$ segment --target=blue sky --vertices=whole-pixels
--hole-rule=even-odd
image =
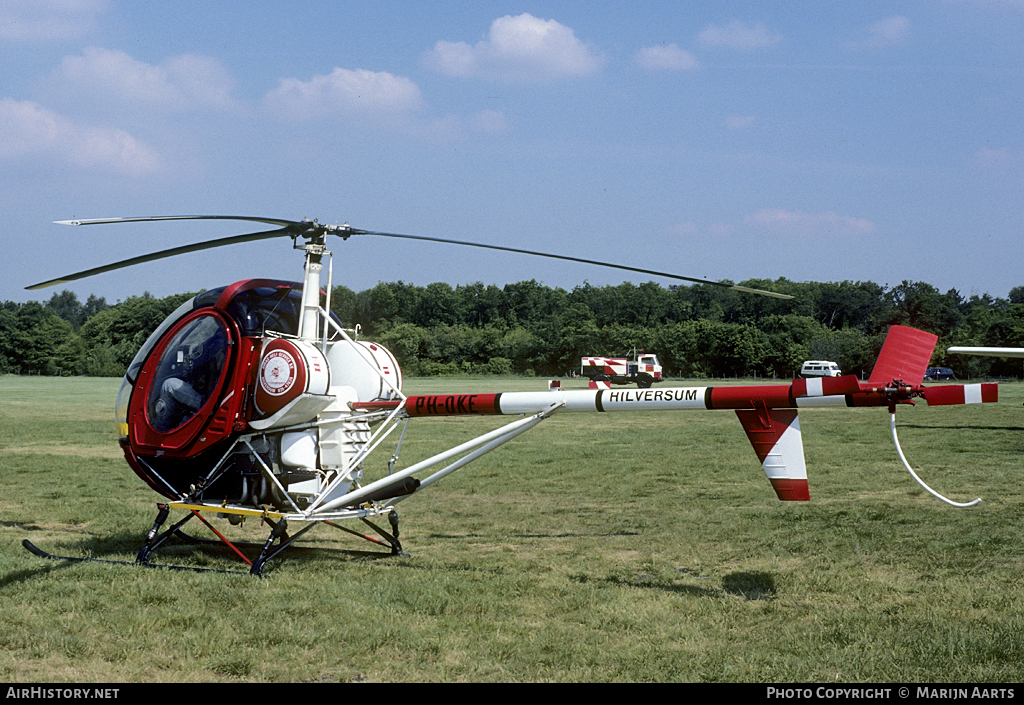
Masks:
[[[61,288],[114,301],[148,291],[157,296],[208,288],[255,276],[299,279],[302,260],[287,240],[258,242],[165,260],[43,291],[24,291],[28,284],[159,249],[251,231],[245,223],[202,222],[70,227],[51,224],[56,219],[220,213],[345,223],[365,229],[467,240],[577,256],[716,280],[785,277],[797,281],[926,281],[945,291],[1003,296],[1024,280],[1024,0],[925,0],[905,2],[416,2],[211,2],[99,0],[3,0],[0,11],[0,204],[5,220],[0,300],[45,300]],[[650,280],[619,271],[468,248],[374,238],[334,242],[334,282],[358,291],[383,281],[499,284],[531,279],[562,288]]]

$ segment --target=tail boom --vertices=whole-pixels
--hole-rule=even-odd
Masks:
[[[929,406],[997,402],[998,386],[994,383],[924,387],[921,383],[938,337],[912,328],[892,326],[867,383],[862,383],[854,376],[794,380],[789,384],[615,390],[611,389],[563,390],[557,387],[545,392],[512,392],[492,394],[446,394],[409,396],[403,401],[395,400],[354,404],[353,409],[371,410],[402,407],[408,417],[468,415],[518,415],[548,412],[641,412],[661,410],[734,410],[778,498],[784,501],[807,501],[810,497],[798,415],[800,408],[859,407],[888,407],[893,413],[897,404],[913,404],[916,398],[924,398]]]

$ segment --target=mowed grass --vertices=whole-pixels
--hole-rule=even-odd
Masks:
[[[21,548],[23,538],[54,552],[131,561],[153,521],[158,497],[131,473],[117,448],[112,419],[118,380],[1,377],[0,391],[0,679],[6,682],[455,681],[1019,682],[1024,663],[1021,518],[1024,385],[1002,384],[998,405],[898,409],[900,440],[913,468],[935,489],[959,501],[984,498],[976,508],[955,509],[927,495],[902,468],[891,441],[885,409],[803,410],[801,420],[813,501],[783,504],[776,499],[732,411],[554,415],[526,434],[399,505],[405,558],[372,560],[313,550],[271,563],[265,577],[162,571],[110,564],[44,561]],[[409,426],[400,466],[498,426],[509,418],[420,419]],[[407,393],[544,389],[544,379],[411,379]],[[221,568],[239,567],[225,552],[175,544],[155,554],[154,561]],[[236,528],[218,520],[214,525],[232,537],[262,542],[268,531],[255,520]],[[368,547],[318,526],[306,544],[320,547]],[[383,467],[393,451],[388,446],[369,465]]]

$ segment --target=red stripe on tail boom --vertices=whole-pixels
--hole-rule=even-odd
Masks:
[[[845,395],[859,393],[860,387],[856,375],[846,375],[838,377],[831,377],[800,379],[794,380],[792,384],[792,396],[795,398],[817,396]]]
[[[409,396],[406,401],[406,412],[410,417],[431,416],[494,414],[501,414],[498,401],[501,395],[502,394],[463,394],[419,395]]]

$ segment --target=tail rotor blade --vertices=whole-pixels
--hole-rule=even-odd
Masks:
[[[924,388],[923,396],[929,406],[951,405],[998,402],[998,383],[982,383],[966,385],[946,385]]]

